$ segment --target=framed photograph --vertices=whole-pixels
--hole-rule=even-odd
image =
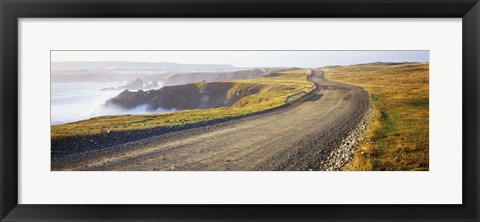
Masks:
[[[353,1],[342,0],[200,1],[132,0],[116,1],[65,0],[5,1],[0,2],[1,19],[0,132],[1,152],[0,221],[147,221],[264,221],[479,221],[478,95],[479,91],[479,5],[477,0]]]

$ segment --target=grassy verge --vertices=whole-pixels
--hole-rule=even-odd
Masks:
[[[90,136],[108,132],[123,131],[131,131],[148,129],[152,128],[185,124],[220,118],[236,116],[257,112],[274,108],[283,105],[286,96],[299,91],[303,91],[308,92],[312,90],[311,83],[307,81],[307,76],[311,72],[308,70],[292,70],[271,74],[265,77],[246,80],[224,81],[234,83],[234,86],[227,92],[227,98],[231,97],[237,93],[240,93],[248,87],[256,87],[260,89],[259,93],[244,97],[231,106],[219,108],[187,110],[169,113],[165,113],[142,115],[132,115],[104,116],[66,124],[51,126],[51,135],[52,139],[64,138],[82,136]],[[197,83],[199,86],[205,83]]]
[[[429,170],[429,63],[411,63],[392,65],[382,64],[373,64],[335,67],[329,67],[325,69],[328,79],[339,82],[360,86],[371,94],[373,109],[369,124],[357,149],[353,160],[345,166],[343,170]]]

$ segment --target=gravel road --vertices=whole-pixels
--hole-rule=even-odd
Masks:
[[[359,87],[333,82],[324,79],[324,72],[320,70],[313,70],[308,80],[318,85],[316,90],[291,106],[276,111],[227,122],[164,134],[130,142],[108,152],[99,153],[59,164],[52,164],[52,170],[113,170],[117,171],[146,170],[212,171],[216,170],[257,171],[285,170],[289,171],[326,169],[325,161],[361,123],[369,109],[369,95]]]

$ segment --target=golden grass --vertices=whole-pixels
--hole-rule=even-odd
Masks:
[[[257,112],[274,108],[283,105],[286,96],[299,91],[303,91],[307,92],[311,91],[311,83],[307,81],[307,76],[311,72],[308,70],[290,70],[266,77],[246,80],[224,81],[225,82],[233,82],[234,86],[227,92],[227,97],[231,98],[236,92],[240,92],[248,87],[257,87],[261,90],[257,93],[243,98],[230,107],[206,109],[185,110],[176,112],[142,115],[103,116],[81,121],[59,125],[51,126],[51,138],[54,139],[81,136],[87,136],[96,135],[110,131],[130,131],[141,130],[160,127],[187,124],[192,123],[220,118],[236,116]]]
[[[344,167],[344,170],[386,170],[391,171],[429,170],[429,63],[407,63],[398,65],[372,64],[326,68],[326,78],[335,81],[360,86],[371,94],[373,109],[368,126],[355,153],[354,159]]]

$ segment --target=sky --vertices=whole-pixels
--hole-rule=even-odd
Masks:
[[[429,62],[429,51],[51,51],[51,62],[74,61],[84,62],[99,61],[150,62],[169,62],[187,64],[229,64],[238,67],[318,67],[330,65],[345,65],[375,62]]]

